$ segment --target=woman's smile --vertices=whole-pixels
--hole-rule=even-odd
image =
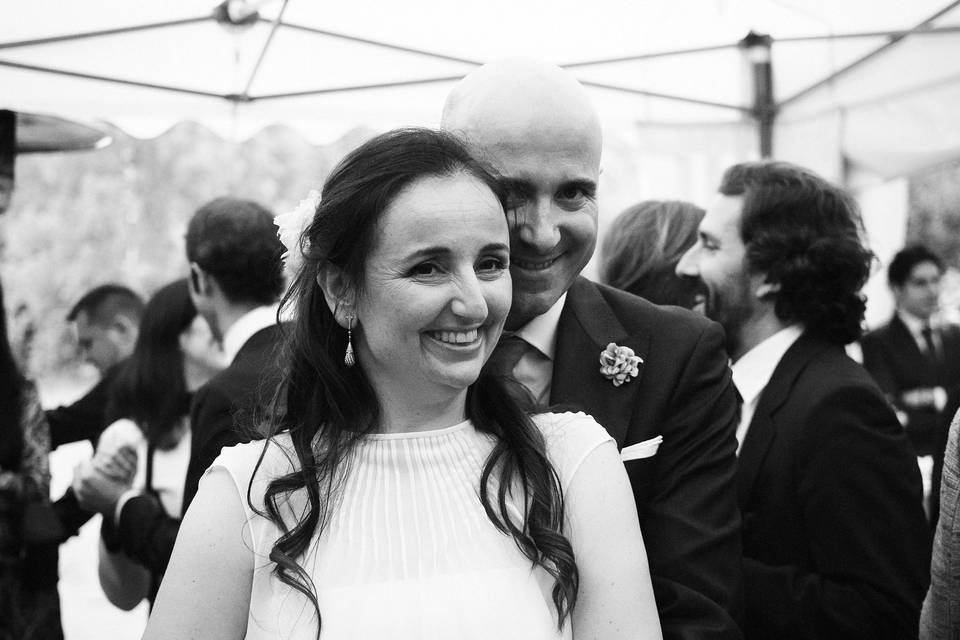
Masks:
[[[427,332],[430,337],[442,343],[453,345],[473,345],[479,343],[479,330],[476,328],[465,330],[443,330]]]

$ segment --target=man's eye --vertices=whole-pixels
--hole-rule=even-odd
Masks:
[[[574,199],[579,197],[583,197],[586,195],[583,189],[579,187],[567,187],[560,190],[558,196],[562,199]]]
[[[593,199],[594,194],[593,190],[581,185],[572,185],[561,188],[557,193],[556,198],[561,204],[570,207],[581,207],[586,205],[589,201]]]

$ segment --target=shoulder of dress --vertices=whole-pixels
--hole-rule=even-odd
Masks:
[[[533,416],[534,421],[543,433],[547,455],[558,475],[562,488],[566,490],[577,470],[585,459],[593,450],[607,442],[613,442],[613,438],[608,433],[592,416],[582,412],[573,412],[555,413],[549,412]]]
[[[576,422],[591,422],[596,423],[595,419],[590,415],[582,411],[571,412],[573,411],[555,412],[548,411],[548,412],[539,413],[532,416],[534,423],[543,430],[561,427]]]
[[[590,415],[581,411],[556,413],[552,412],[546,412],[533,416],[533,420],[543,434],[548,446],[566,446],[571,443],[596,441],[611,438],[606,430]]]
[[[296,454],[289,434],[283,433],[266,440],[256,440],[224,447],[214,463],[225,467],[230,470],[243,471],[252,475],[254,470],[258,466],[272,474],[278,471],[285,473],[291,471],[296,460]]]

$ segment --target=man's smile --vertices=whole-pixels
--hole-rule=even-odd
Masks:
[[[515,257],[512,257],[512,265],[524,270],[533,271],[545,270],[551,267],[561,256],[557,256],[555,257],[543,260],[533,260]]]

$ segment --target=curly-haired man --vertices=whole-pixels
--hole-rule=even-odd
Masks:
[[[725,172],[718,197],[700,224],[698,241],[681,259],[676,272],[698,280],[706,314],[725,326],[735,382],[744,400],[737,435],[739,445],[738,498],[743,518],[745,638],[915,638],[920,608],[928,581],[929,544],[923,509],[921,480],[914,456],[891,407],[866,371],[846,356],[843,346],[859,337],[865,305],[860,289],[868,277],[873,256],[862,244],[863,230],[859,211],[851,196],[810,171],[781,161],[737,164]]]

